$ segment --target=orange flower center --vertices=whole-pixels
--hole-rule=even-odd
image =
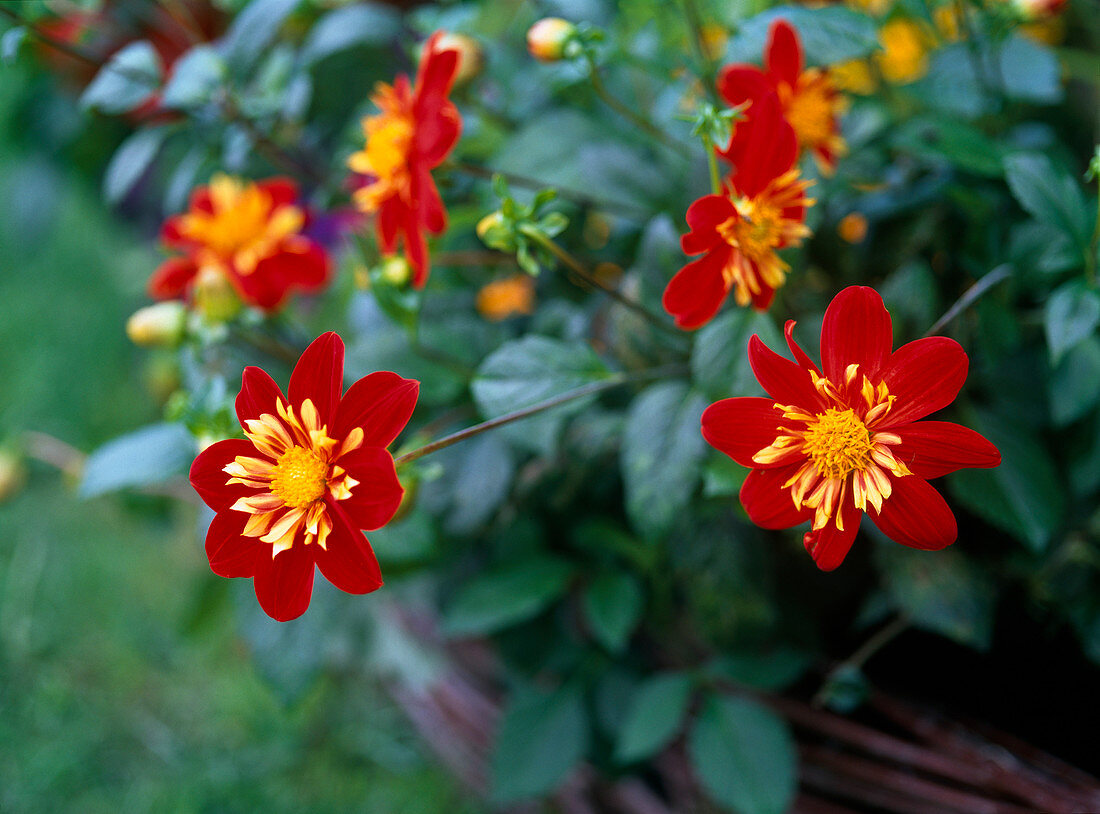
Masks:
[[[409,189],[409,159],[415,131],[415,121],[411,110],[392,87],[380,83],[373,100],[381,110],[379,114],[364,118],[362,125],[366,139],[365,148],[348,158],[348,165],[354,172],[372,177],[371,182],[354,194],[361,209],[367,212],[376,212],[385,200],[395,195],[405,195]]]
[[[330,466],[311,450],[303,447],[295,446],[280,456],[272,470],[270,486],[271,492],[282,499],[287,506],[298,508],[306,506],[321,498],[326,490]]]
[[[871,433],[852,409],[840,410],[829,408],[804,429],[804,450],[814,463],[820,477],[841,479],[852,472],[865,470],[870,463],[873,446]]]
[[[783,100],[785,116],[795,131],[800,144],[812,146],[827,142],[833,137],[837,98],[833,85],[827,74],[816,68],[811,68],[801,74],[794,89],[785,84],[780,87],[781,96],[787,97]]]
[[[304,224],[304,213],[299,207],[288,205],[275,207],[270,195],[257,185],[219,174],[209,184],[212,212],[192,211],[181,217],[180,233],[203,246],[202,265],[220,266],[231,262],[239,274],[249,275],[261,260],[277,252],[285,241],[299,233]]]

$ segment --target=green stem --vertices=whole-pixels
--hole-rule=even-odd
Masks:
[[[861,671],[868,660],[899,635],[911,627],[911,621],[904,615],[899,615],[886,625],[871,636],[850,656],[830,671],[830,676],[845,668],[855,671]],[[822,688],[812,699],[812,705],[819,708],[826,703],[826,686]]]
[[[1086,273],[1086,279],[1089,286],[1095,288],[1097,284],[1097,255],[1100,250],[1100,192],[1098,192],[1097,209],[1096,221],[1085,259]]]
[[[585,58],[589,68],[589,78],[593,88],[599,98],[611,109],[630,122],[679,157],[683,156],[682,147],[648,120],[617,99],[609,92],[604,84],[597,65],[591,54],[586,53]]]
[[[973,285],[954,303],[944,315],[925,332],[924,337],[935,335],[992,287],[1011,276],[1011,266],[1004,264],[992,270]]]
[[[716,105],[723,106],[723,101],[718,97],[716,82],[716,73],[713,60],[708,56],[704,40],[702,18],[694,0],[683,0],[684,15],[687,21],[691,35],[691,39],[699,62],[699,78],[707,95]]]
[[[704,138],[703,142],[708,161],[711,185],[713,194],[718,195],[722,195],[722,185],[714,146],[709,139]]]
[[[624,384],[656,378],[669,374],[681,374],[685,372],[684,365],[666,365],[634,373],[617,373],[601,381],[591,383],[543,401],[451,434],[395,458],[395,465],[400,466],[416,460],[424,456],[495,428],[524,419],[583,397],[602,392]]]

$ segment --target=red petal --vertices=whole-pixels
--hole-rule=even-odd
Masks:
[[[681,238],[681,247],[686,255],[695,255],[708,251],[724,241],[717,230],[718,226],[733,217],[737,217],[737,210],[726,195],[708,195],[694,201],[687,211],[686,218],[690,231]]]
[[[156,299],[174,299],[183,297],[198,271],[197,265],[188,257],[175,257],[165,260],[154,272],[147,283],[147,291],[150,297]]]
[[[778,19],[771,26],[765,52],[765,64],[769,73],[775,78],[785,82],[792,87],[796,85],[803,68],[803,58],[801,44],[796,30],[784,20]]]
[[[194,247],[195,243],[192,239],[185,237],[181,230],[181,226],[183,222],[183,216],[175,216],[166,219],[161,228],[160,235],[160,239],[167,247],[179,249],[185,249]]]
[[[379,589],[383,583],[381,571],[376,557],[368,541],[358,529],[354,528],[341,510],[330,505],[329,514],[333,521],[333,528],[326,541],[326,548],[317,551],[316,562],[325,578],[342,591],[353,594],[364,594]]]
[[[761,97],[754,100],[746,112],[747,119],[736,124],[726,156],[733,164],[732,183],[740,194],[755,198],[773,180],[793,168],[798,155],[798,143],[794,130],[784,117],[778,98],[774,92],[769,91]]]
[[[897,400],[880,427],[893,426],[914,421],[943,408],[953,402],[966,378],[969,358],[958,343],[946,337],[931,337],[916,340],[906,344],[893,353],[883,367],[883,380]]]
[[[279,387],[265,371],[255,366],[248,366],[243,371],[241,389],[235,401],[236,414],[242,427],[247,426],[246,421],[250,419],[259,419],[262,414],[278,415],[276,404],[277,400],[287,401]],[[253,448],[252,456],[257,453]]]
[[[447,226],[447,214],[440,195],[430,172],[427,168],[421,168],[419,175],[419,180],[414,191],[418,204],[418,222],[422,224],[428,232],[438,235],[445,231]]]
[[[821,530],[807,532],[804,536],[803,545],[822,571],[831,571],[838,567],[847,555],[853,543],[861,521],[863,512],[854,506],[850,494],[847,494],[842,505],[842,519],[844,531],[837,530],[834,520],[830,520]]]
[[[382,202],[376,216],[376,226],[380,247],[383,253],[387,255],[391,254],[396,250],[398,233],[399,228],[405,217],[406,207],[399,197],[394,196]]]
[[[414,89],[417,104],[423,104],[422,100],[446,96],[450,91],[458,66],[459,54],[457,50],[451,49],[436,50],[437,45],[444,32],[436,31],[429,37],[424,46]]]
[[[902,438],[902,443],[891,447],[893,454],[917,476],[924,479],[936,478],[962,468],[990,468],[1000,465],[1001,456],[997,448],[980,434],[968,428],[954,423],[937,421],[923,421],[890,429]]]
[[[190,470],[189,478],[192,485],[206,504],[216,512],[227,511],[239,498],[252,493],[256,491],[240,484],[226,485],[230,477],[223,469],[238,456],[256,457],[260,454],[251,442],[243,439],[227,439],[212,444],[196,457]]]
[[[276,621],[289,621],[303,614],[308,607],[311,598],[314,576],[314,565],[313,552],[307,549],[316,546],[307,546],[299,541],[292,548],[282,551],[273,558],[269,553],[271,549],[256,558],[256,571],[254,577],[254,585],[256,596],[265,612]]]
[[[355,528],[369,531],[380,528],[390,521],[400,505],[404,491],[397,477],[393,458],[386,450],[375,447],[361,447],[340,458],[338,462],[359,485],[352,487],[352,496],[336,503],[347,515]]]
[[[765,529],[785,529],[809,520],[814,513],[808,509],[797,509],[794,505],[789,488],[784,488],[783,484],[792,477],[797,468],[796,466],[787,466],[783,468],[766,470],[756,469],[749,473],[740,490],[740,500],[753,523]]]
[[[795,405],[816,413],[825,407],[813,385],[809,373],[797,364],[776,353],[765,345],[755,333],[749,340],[748,354],[751,367],[758,381],[767,393],[776,401],[785,405]]]
[[[761,97],[771,89],[768,79],[760,68],[748,65],[734,64],[722,69],[717,79],[717,88],[720,94],[731,107],[735,107],[747,101]]]
[[[795,320],[787,320],[785,324],[784,331],[785,336],[788,346],[798,363],[807,371],[812,371],[816,374],[820,375],[820,371],[817,366],[810,358],[795,340],[793,336],[793,331],[797,324]]]
[[[297,202],[299,195],[297,184],[291,179],[287,177],[275,177],[258,182],[256,186],[270,197],[273,206],[293,205]]]
[[[290,401],[298,407],[309,398],[320,415],[321,423],[331,427],[343,391],[344,343],[336,333],[331,331],[323,334],[313,341],[302,354],[291,375],[288,393]]]
[[[826,310],[822,327],[821,340],[822,364],[825,376],[839,387],[845,381],[845,370],[850,363],[860,364],[860,372],[868,376],[873,383],[877,383],[881,369],[890,356],[892,345],[892,323],[881,297],[874,289],[863,286],[849,286],[836,295]]]
[[[354,427],[361,427],[365,433],[363,446],[386,448],[390,445],[407,424],[416,405],[419,389],[419,381],[406,379],[392,372],[382,371],[370,374],[354,383],[343,396],[337,409],[332,431],[333,437],[343,440]]]
[[[953,543],[957,537],[956,521],[950,509],[938,491],[920,477],[914,475],[892,479],[892,493],[883,503],[882,512],[876,516],[872,509],[871,517],[880,530],[896,542],[920,550],[939,550]]]
[[[258,557],[264,556],[271,558],[271,546],[261,542],[256,537],[246,537],[241,534],[248,515],[242,512],[232,511],[222,511],[216,514],[209,527],[205,543],[205,548],[212,571],[217,575],[228,578],[250,578],[256,573]]]
[[[730,248],[719,247],[684,266],[670,281],[663,295],[662,304],[666,311],[673,316],[678,327],[691,330],[697,328],[710,321],[722,306],[728,294],[728,290],[722,272],[729,258]]]
[[[781,424],[782,414],[774,408],[774,403],[771,399],[751,397],[727,398],[712,404],[704,411],[701,421],[702,433],[707,442],[743,466],[754,468],[772,468],[786,466],[787,464],[762,465],[753,461],[752,455],[774,442]]]
[[[430,270],[430,263],[426,239],[421,228],[420,222],[417,216],[412,210],[408,210],[403,224],[404,240],[406,258],[413,270],[412,284],[414,288],[420,289],[424,287],[428,278]]]
[[[454,105],[444,98],[420,99],[415,115],[417,120],[416,143],[416,161],[421,163],[427,168],[434,168],[443,162],[452,150],[459,139],[462,129],[462,121],[460,115]]]

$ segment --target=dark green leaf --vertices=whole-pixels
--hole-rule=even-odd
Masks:
[[[1100,295],[1080,280],[1072,280],[1055,290],[1046,304],[1044,315],[1044,323],[1051,360],[1056,364],[1067,351],[1092,334],[1100,323]]]
[[[464,585],[447,611],[443,625],[444,632],[452,636],[484,635],[532,618],[564,593],[573,571],[572,566],[564,560],[547,557],[539,557],[504,569],[481,574]]]
[[[199,45],[186,52],[173,66],[172,74],[165,87],[162,99],[164,107],[184,110],[199,107],[210,101],[214,93],[225,79],[227,71],[226,65],[221,55],[212,45]]]
[[[728,698],[715,696],[708,699],[689,735],[689,752],[697,774],[710,797],[740,814],[783,814],[791,805],[797,786],[797,759],[793,740],[784,722],[762,705],[744,698]]]
[[[548,794],[561,783],[586,752],[588,743],[588,727],[582,698],[576,690],[565,688],[553,694],[530,692],[517,693],[506,708],[498,731],[491,761],[494,801],[504,803]]]
[[[908,121],[901,125],[893,136],[895,144],[900,148],[922,157],[946,161],[966,171],[989,177],[1001,177],[1004,172],[1001,147],[978,129],[962,121],[930,117]]]
[[[627,513],[634,525],[643,536],[657,538],[667,533],[679,514],[685,510],[700,479],[702,462],[707,449],[700,430],[700,419],[707,401],[682,382],[670,381],[652,385],[636,398],[630,408],[624,433],[621,458]]]
[[[1053,104],[1061,100],[1063,95],[1062,82],[1062,70],[1057,58],[1050,49],[1028,37],[1014,35],[1000,45],[991,45],[999,64],[999,70],[995,75],[1007,97],[1035,103]]]
[[[583,599],[583,606],[590,629],[597,640],[611,652],[619,652],[625,647],[630,635],[638,623],[643,607],[643,591],[636,578],[628,573],[601,575],[593,580],[586,588]]]
[[[721,673],[740,684],[763,690],[777,690],[784,689],[799,679],[806,671],[811,663],[807,655],[800,651],[782,647],[766,653],[734,653],[720,659],[716,667]]]
[[[151,425],[108,442],[89,455],[85,463],[79,493],[84,499],[124,488],[138,487],[161,482],[172,476],[185,472],[195,455],[195,442],[189,431],[181,424],[164,423]]]
[[[644,760],[656,754],[670,742],[680,730],[687,712],[692,690],[692,680],[688,675],[677,673],[654,675],[638,688],[634,696],[624,724],[617,739],[615,756],[618,762],[627,763]]]
[[[1094,409],[1100,399],[1100,340],[1094,335],[1073,347],[1055,368],[1051,383],[1051,413],[1055,425],[1064,426],[1073,423]]]
[[[140,179],[155,158],[169,131],[169,128],[159,127],[138,130],[122,142],[111,158],[104,175],[104,196],[109,203],[117,203],[127,194]]]
[[[1087,247],[1090,235],[1087,206],[1082,191],[1075,179],[1045,156],[1037,153],[1016,153],[1005,157],[1006,180],[1014,196],[1025,210],[1039,221],[1055,226],[1083,250]]]
[[[747,308],[736,308],[720,315],[699,331],[692,354],[691,363],[693,381],[700,390],[712,398],[724,398],[734,396],[764,395],[749,365],[747,350],[749,340],[753,334],[758,334],[765,344],[779,352],[783,350],[783,337],[770,317]]]
[[[222,40],[220,47],[227,64],[234,72],[243,73],[251,69],[256,61],[274,40],[287,17],[297,8],[302,0],[252,0],[233,20]]]
[[[79,102],[84,109],[95,109],[107,114],[119,114],[135,109],[147,101],[159,87],[162,77],[162,69],[160,59],[152,45],[143,40],[129,44],[114,54],[84,91]]]
[[[796,28],[801,39],[807,64],[824,66],[868,56],[880,48],[875,23],[869,16],[838,6],[811,8],[800,6],[779,6],[745,20],[731,19],[737,31],[727,47],[725,62],[744,62],[760,64],[771,24],[777,19],[784,19]],[[728,7],[731,14],[740,14],[739,6],[733,4]]]
[[[301,50],[301,58],[305,65],[311,65],[330,55],[361,45],[380,45],[389,42],[399,33],[400,23],[398,14],[393,8],[376,3],[366,2],[337,8],[323,16],[312,28]]]

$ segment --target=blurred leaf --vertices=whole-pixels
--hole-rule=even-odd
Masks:
[[[901,124],[893,134],[895,146],[922,157],[942,160],[969,172],[988,177],[999,177],[1003,175],[1002,148],[978,129],[962,121],[929,117],[906,121]]]
[[[110,203],[115,204],[122,200],[140,179],[153,161],[171,128],[167,127],[139,129],[122,142],[113,155],[105,170],[103,186],[105,199]]]
[[[690,390],[684,382],[671,381],[653,384],[636,397],[630,408],[622,444],[621,465],[624,481],[627,514],[638,531],[645,537],[656,538],[666,534],[681,513],[687,508],[701,475],[701,467],[706,451],[700,428],[700,419],[707,402],[701,395]]]
[[[707,700],[689,736],[689,753],[696,772],[709,796],[740,814],[781,814],[788,810],[797,788],[797,760],[794,742],[784,722],[767,708],[749,699],[713,696]]]
[[[458,593],[445,614],[443,629],[448,636],[485,635],[532,618],[565,592],[573,572],[573,565],[561,559],[543,556],[500,570],[483,573],[467,582]]]
[[[166,84],[161,102],[164,107],[185,110],[199,107],[210,101],[214,93],[223,83],[227,74],[227,66],[218,50],[211,45],[203,44],[192,48],[174,63],[171,76]]]
[[[546,795],[557,787],[588,750],[588,728],[583,701],[578,691],[568,687],[551,694],[529,691],[515,694],[504,711],[491,758],[493,782],[492,799],[499,803]]]
[[[704,469],[703,478],[703,494],[708,497],[737,496],[750,470],[738,464],[726,455],[716,451],[708,456]]]
[[[776,19],[784,19],[797,29],[808,65],[826,66],[868,56],[880,48],[875,23],[871,17],[839,6],[812,8],[800,6],[779,6],[744,20],[728,19],[736,31],[727,48],[725,62],[742,62],[761,64],[770,26]],[[738,5],[734,4],[727,7],[732,15],[741,14]]]
[[[1071,280],[1054,291],[1047,302],[1044,314],[1044,325],[1052,362],[1057,364],[1067,351],[1094,333],[1100,322],[1100,294],[1086,285],[1083,280]]]
[[[13,64],[18,57],[19,51],[22,45],[26,41],[27,35],[27,31],[25,26],[15,26],[4,32],[0,39],[0,60],[6,65]]]
[[[400,18],[395,9],[378,3],[364,2],[335,9],[322,17],[311,29],[301,49],[300,58],[305,65],[311,65],[330,55],[359,45],[384,45],[393,40],[400,32]]]
[[[437,535],[432,518],[427,512],[414,510],[398,521],[392,521],[382,528],[369,532],[367,536],[378,558],[382,562],[384,567],[390,564],[404,564],[425,561],[431,557],[436,547]]]
[[[753,334],[758,334],[765,344],[780,353],[784,351],[784,338],[769,316],[746,308],[736,308],[721,314],[698,332],[691,359],[693,382],[711,398],[723,398],[735,396],[764,395],[749,365],[747,349],[749,340]]]
[[[1072,176],[1058,167],[1046,156],[1035,153],[1015,153],[1004,158],[1007,182],[1014,196],[1025,210],[1038,220],[1058,228],[1083,250],[1087,247],[1090,235],[1089,213],[1081,188]]]
[[[635,692],[627,716],[617,739],[615,757],[619,763],[630,763],[647,759],[661,751],[680,731],[690,702],[693,683],[690,676],[680,673],[666,673],[649,677]]]
[[[627,573],[615,574],[604,574],[597,577],[586,587],[583,598],[583,605],[585,617],[594,636],[605,648],[614,653],[621,652],[639,621],[643,609],[644,595],[637,578]]]
[[[1002,455],[1002,465],[993,469],[965,469],[948,476],[948,483],[955,498],[972,512],[1024,542],[1035,553],[1045,549],[1061,520],[1065,505],[1065,491],[1054,462],[1044,445],[1024,427],[1008,423],[990,413],[978,413],[973,426],[999,448]]]
[[[870,693],[870,686],[865,675],[861,669],[851,664],[843,663],[828,673],[817,696],[822,699],[826,707],[842,714],[848,714],[859,708],[867,699]]]
[[[1059,427],[1071,424],[1091,411],[1100,399],[1100,339],[1093,335],[1073,347],[1055,368],[1051,382],[1051,412],[1054,424]]]
[[[243,74],[252,68],[257,60],[274,40],[286,19],[300,4],[302,0],[253,0],[234,17],[220,44],[220,50],[232,72]]]
[[[90,454],[85,461],[79,492],[81,497],[88,498],[123,488],[136,487],[162,482],[172,476],[186,471],[195,454],[195,440],[182,424],[162,423],[151,425],[108,442]]]
[[[762,690],[781,690],[791,685],[801,677],[811,665],[811,660],[805,653],[789,648],[781,647],[766,653],[734,653],[719,659],[715,669],[740,684]]]
[[[162,68],[158,54],[149,42],[142,40],[127,45],[115,53],[97,74],[81,95],[80,104],[83,109],[94,109],[107,114],[119,114],[135,109],[147,101],[159,88],[162,78]]]
[[[489,520],[509,496],[516,465],[512,450],[498,433],[482,434],[451,449],[438,452],[436,460],[446,468],[446,477],[438,482],[426,485],[433,488],[445,483],[451,487],[440,513],[444,514],[444,527],[450,534],[469,534]]]
[[[992,45],[999,67],[994,75],[1001,84],[1003,92],[1007,97],[1034,103],[1054,104],[1060,101],[1063,95],[1062,82],[1062,71],[1057,58],[1050,49],[1029,37],[1017,34],[998,45]]]

